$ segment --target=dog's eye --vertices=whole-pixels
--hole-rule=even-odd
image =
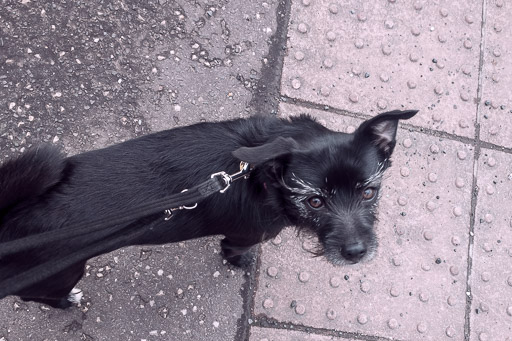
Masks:
[[[365,188],[362,195],[364,200],[370,200],[374,198],[377,192],[376,188],[368,187],[366,188]]]
[[[308,202],[309,204],[312,208],[317,209],[323,206],[324,204],[324,202],[322,198],[318,196],[314,196],[310,198],[309,197]]]

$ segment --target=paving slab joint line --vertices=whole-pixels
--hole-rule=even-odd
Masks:
[[[471,208],[469,229],[468,244],[467,274],[466,283],[466,302],[465,313],[464,336],[464,341],[469,341],[471,336],[471,313],[473,296],[471,288],[472,265],[474,245],[474,231],[476,215],[476,208],[478,196],[478,188],[477,184],[478,174],[478,163],[481,151],[482,144],[480,138],[480,115],[483,86],[483,70],[485,46],[486,11],[487,11],[486,0],[482,0],[482,7],[481,34],[480,46],[479,65],[477,97],[475,124],[475,146],[473,162],[473,176],[472,187]]]
[[[467,279],[466,277],[466,303],[465,312],[464,335],[464,341],[470,341],[471,323],[471,309],[473,297],[471,287],[472,264],[474,244],[474,231],[478,193],[477,181],[478,167],[478,162],[481,150],[479,145],[477,144],[475,148],[474,157],[472,186],[471,205],[468,238]]]
[[[249,341],[250,329],[253,324],[254,318],[254,309],[255,305],[256,295],[258,288],[260,270],[262,262],[261,258],[262,250],[262,245],[258,244],[256,252],[256,259],[252,266],[246,282],[245,282],[243,287],[247,289],[241,294],[244,294],[243,300],[244,302],[244,312],[241,317],[242,320],[240,325],[243,326],[243,333],[237,333],[237,337],[234,341]]]
[[[298,99],[286,96],[282,96],[283,102],[291,101],[291,104],[301,107],[334,113],[338,115],[347,116],[360,119],[370,119],[372,116],[361,113],[352,112],[345,110]],[[400,123],[400,127],[427,135],[453,140],[467,144],[475,145],[477,142],[475,139],[432,129],[413,125],[405,123]],[[507,148],[489,143],[486,143],[490,149],[499,149],[507,152],[512,153],[512,149]]]
[[[408,123],[400,123],[401,128],[427,135],[452,140],[471,145],[476,147],[478,145],[483,148],[500,151],[508,154],[512,154],[512,148],[509,148],[474,138],[470,138],[428,128],[412,125]],[[290,104],[309,109],[319,110],[321,111],[330,112],[338,115],[361,119],[368,119],[373,117],[365,114],[352,112],[332,107],[285,96],[282,96],[282,101]],[[475,124],[475,131],[480,128]]]
[[[252,317],[254,309],[254,302],[258,278],[257,274],[259,273],[261,248],[259,246],[257,251],[255,251],[256,259],[249,269],[244,269],[246,279],[241,288],[240,293],[243,301],[242,306],[242,313],[237,322],[237,329],[234,341],[249,341],[250,327],[250,323],[249,321]]]
[[[275,15],[277,24],[275,33],[269,39],[270,43],[268,53],[264,58],[268,61],[266,63],[262,63],[261,76],[253,93],[250,102],[250,106],[254,108],[256,115],[266,115],[277,114],[280,99],[282,71],[283,69],[287,43],[289,22],[291,14],[291,0],[280,0],[277,6]]]
[[[498,151],[509,154],[512,154],[512,148],[509,148],[491,143],[480,140],[480,123],[475,124],[475,132],[479,131],[475,138],[470,138],[444,132],[422,127],[415,126],[408,123],[400,123],[401,128],[431,136],[436,137],[442,138],[459,142],[471,145],[475,147],[484,148]]]
[[[476,114],[475,121],[477,126],[474,128],[479,128],[480,119],[479,113],[480,113],[482,97],[483,87],[483,69],[485,53],[485,38],[486,16],[487,7],[486,4],[487,0],[482,0],[482,10],[481,31],[481,35],[479,56],[478,79],[477,93]],[[479,131],[475,130],[475,139],[479,142]]]
[[[285,95],[281,95],[281,101],[287,103],[306,108],[311,109],[324,111],[346,116],[349,116],[355,118],[370,118],[370,116],[337,108],[327,105],[320,104],[292,97]]]
[[[288,33],[288,27],[291,14],[291,0],[280,0],[276,9],[276,30],[270,39],[270,44],[268,54],[264,57],[268,59],[268,64],[263,64],[261,72],[261,76],[258,82],[257,87],[253,94],[250,104],[256,111],[256,115],[276,114],[278,110],[281,90],[281,80],[286,48]],[[261,243],[255,250],[256,259],[248,271],[246,279],[241,288],[241,294],[243,301],[242,314],[237,323],[237,331],[235,337],[235,341],[249,341],[251,322],[249,321],[253,318],[255,299],[259,277],[259,270],[261,266]]]
[[[369,341],[403,341],[399,339],[382,337],[351,332],[341,331],[323,328],[319,328],[286,322],[282,322],[267,316],[264,314],[260,314],[255,317],[254,323],[250,326],[256,326],[261,328],[286,330],[304,332],[304,333],[350,339]]]

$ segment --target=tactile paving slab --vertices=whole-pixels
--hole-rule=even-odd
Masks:
[[[340,267],[331,266],[324,258],[313,258],[309,252],[314,242],[308,238],[297,238],[294,231],[288,230],[263,246],[258,289],[255,300],[255,312],[260,318],[269,317],[281,321],[313,327],[408,340],[461,340],[464,335],[468,238],[470,218],[471,187],[473,168],[473,147],[454,141],[449,141],[399,129],[398,142],[394,155],[394,166],[388,171],[382,189],[377,230],[380,242],[378,256],[369,263]],[[331,123],[333,117],[342,118],[332,113],[316,112],[333,129],[346,130],[346,126]],[[285,107],[285,111],[300,112],[305,110]]]
[[[352,112],[377,112],[400,107],[422,109],[422,113],[411,120],[413,124],[473,138],[476,112],[481,33],[482,1],[403,1],[389,0],[363,2],[354,0],[340,2],[331,0],[314,1],[302,0],[293,4],[289,28],[288,56],[285,60],[282,81],[282,93],[293,98],[329,105]]]
[[[294,331],[275,329],[252,327],[251,332],[250,341],[356,341],[352,339],[339,338],[331,336],[325,336],[305,333],[305,332]]]
[[[509,123],[512,117],[512,102],[510,88],[512,81],[512,73],[509,68],[512,63],[512,28],[509,21],[512,16],[512,4],[503,0],[487,1],[485,32],[484,62],[482,68],[482,99],[479,122],[481,126],[480,139],[507,147],[512,147],[512,127]]]
[[[279,108],[279,113],[280,117],[298,116],[304,114],[311,116],[321,124],[329,128],[340,132],[349,133],[353,133],[359,125],[363,122],[363,118],[350,117],[337,114],[333,112],[329,111],[328,107],[323,111],[304,107],[282,102]]]
[[[471,320],[471,340],[479,341],[492,340],[512,341],[512,212],[510,208],[512,201],[512,156],[501,152],[483,149],[479,158],[478,173],[478,186],[479,190],[474,232],[473,264],[471,276],[472,299]]]

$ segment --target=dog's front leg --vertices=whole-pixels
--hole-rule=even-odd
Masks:
[[[251,250],[259,241],[252,241],[232,239],[225,237],[221,242],[222,251],[224,256],[228,262],[235,266],[244,268],[250,266],[254,260],[254,256]]]

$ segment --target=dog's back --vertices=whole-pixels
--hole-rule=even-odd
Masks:
[[[57,184],[61,180],[65,165],[64,157],[56,147],[49,145],[43,145],[39,147],[31,149],[19,157],[6,162],[0,168],[0,232],[1,230],[1,219],[11,209],[22,202],[45,193],[48,189]]]

